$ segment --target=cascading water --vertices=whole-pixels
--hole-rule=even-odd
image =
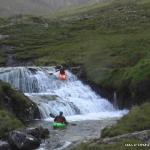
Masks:
[[[119,116],[123,113],[126,113],[121,111],[117,111],[110,102],[105,99],[102,98],[95,93],[89,86],[85,85],[74,75],[68,71],[67,72],[67,79],[66,81],[62,81],[57,78],[58,74],[55,70],[55,68],[53,67],[10,67],[8,68],[0,68],[0,79],[9,83],[15,88],[20,90],[26,94],[29,98],[37,104],[39,109],[41,113],[41,117],[44,118],[49,118],[49,114],[51,113],[55,114],[55,115],[59,113],[59,111],[63,111],[65,116],[72,116],[81,114],[83,115],[94,114],[92,115],[99,114],[101,115],[99,116],[106,116],[104,117],[113,116]]]

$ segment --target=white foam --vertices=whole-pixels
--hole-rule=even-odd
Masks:
[[[30,99],[36,103],[40,111],[41,115],[43,119],[49,118],[49,114],[51,113],[58,116],[59,111],[63,111],[68,120],[72,121],[87,120],[91,119],[94,120],[106,118],[117,117],[121,117],[127,111],[119,111],[107,100],[96,94],[89,86],[84,84],[74,75],[70,71],[66,71],[67,76],[67,80],[62,81],[57,78],[58,74],[53,67],[14,67],[9,68],[0,68],[0,79],[5,81],[9,83],[14,87],[24,92]]]
[[[107,118],[108,119],[118,118],[118,119],[127,114],[128,112],[128,110],[119,111],[119,110],[117,111],[107,112],[95,113],[91,113],[82,115],[78,115],[66,116],[66,120],[69,122],[79,121],[92,120],[103,120]],[[54,119],[52,118],[47,118],[43,120],[53,122]]]
[[[67,141],[66,141],[62,147],[54,149],[55,150],[62,150],[66,148],[70,145],[71,145],[71,142]]]

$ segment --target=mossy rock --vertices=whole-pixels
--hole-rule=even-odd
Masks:
[[[42,99],[46,99],[46,101],[56,101],[59,97],[56,95],[44,95],[40,96]]]
[[[40,118],[39,110],[38,109],[35,103],[34,103],[27,97],[22,93],[10,87],[10,85],[1,81],[0,82],[0,107],[10,112],[16,116],[17,118],[23,122],[29,121],[34,119],[36,118]]]
[[[24,126],[20,120],[19,120],[14,116],[8,112],[4,110],[1,110],[0,108],[0,138],[5,137],[8,132],[18,128],[20,128]]]

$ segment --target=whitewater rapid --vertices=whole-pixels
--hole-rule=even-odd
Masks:
[[[98,120],[108,118],[120,117],[127,113],[127,110],[119,110],[114,107],[109,101],[96,94],[89,86],[84,84],[74,75],[70,72],[66,70],[67,76],[67,80],[63,81],[58,79],[58,72],[55,71],[55,67],[9,67],[7,68],[0,68],[0,79],[9,83],[15,88],[21,91],[33,101],[36,103],[40,111],[42,119],[49,120],[53,119],[48,115],[51,113],[57,115],[59,111],[63,111],[68,120],[72,121],[87,120]]]

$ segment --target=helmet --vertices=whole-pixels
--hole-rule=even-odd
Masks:
[[[63,114],[62,110],[61,112],[60,110],[59,115],[62,116]]]

